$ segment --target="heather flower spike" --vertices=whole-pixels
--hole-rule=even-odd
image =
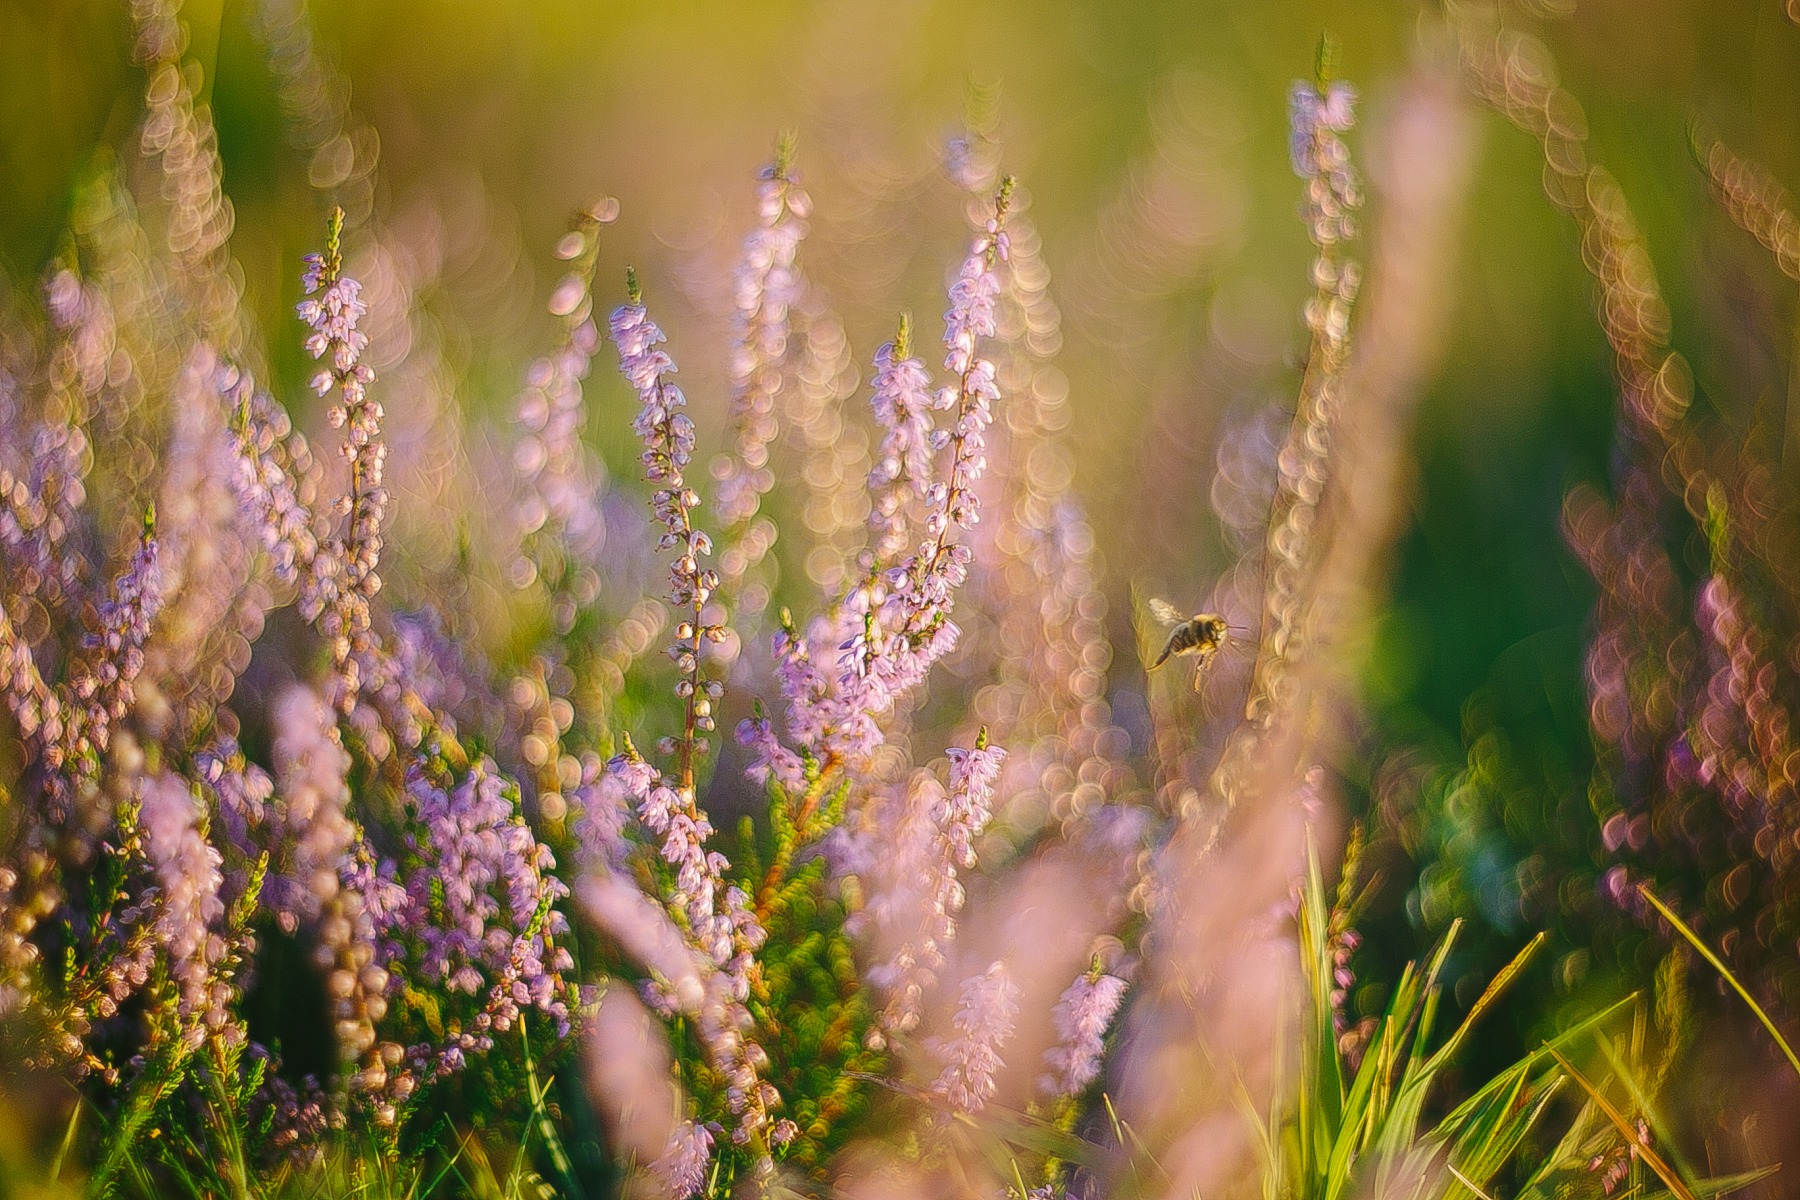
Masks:
[[[226,952],[224,942],[212,929],[225,914],[221,896],[220,856],[200,832],[197,800],[185,780],[160,774],[143,782],[140,803],[144,850],[158,884],[156,935],[170,957],[170,971],[176,983],[180,1035],[187,1049],[198,1049],[210,1030],[222,1029],[228,1018],[224,1005],[229,996],[215,991],[215,971]]]
[[[956,535],[973,529],[981,517],[976,486],[987,469],[986,435],[999,394],[995,364],[977,352],[997,331],[998,265],[1008,252],[1005,225],[1014,185],[1007,176],[995,196],[993,213],[970,246],[951,288],[944,333],[945,363],[954,381],[928,394],[923,365],[899,351],[910,350],[910,324],[877,355],[873,409],[883,429],[882,455],[874,469],[877,536],[861,580],[803,634],[785,627],[773,639],[780,681],[788,706],[788,733],[827,769],[865,763],[883,743],[882,721],[956,644],[961,632],[951,619],[957,590],[966,581],[974,551]],[[922,504],[922,536],[911,553],[893,567],[880,567],[879,550],[903,547],[908,525],[900,517],[908,487]],[[935,428],[924,409],[950,412],[949,428]],[[767,746],[758,726],[746,725],[739,734]],[[933,454],[947,459],[941,473],[928,467]]]
[[[124,716],[133,702],[135,680],[144,665],[144,648],[164,595],[158,566],[159,545],[156,533],[156,510],[153,504],[146,508],[141,534],[130,564],[113,582],[111,594],[100,609],[100,628],[88,647],[87,663],[73,685],[76,695],[85,702],[85,740],[95,752],[107,749],[111,725]]]
[[[532,360],[517,400],[514,419],[519,431],[511,454],[518,487],[515,511],[520,543],[513,581],[520,586],[543,574],[554,589],[568,590],[583,568],[596,569],[607,530],[602,504],[605,487],[604,472],[581,441],[581,431],[587,415],[582,385],[600,341],[591,294],[602,229],[617,218],[618,202],[606,199],[581,211],[556,248],[556,256],[569,265],[551,293],[548,310],[561,323],[561,337],[553,352]],[[553,613],[560,633],[574,620],[572,603]]]
[[[893,829],[870,833],[869,898],[853,923],[884,949],[883,957],[867,971],[869,981],[885,991],[887,999],[879,1018],[882,1031],[907,1033],[919,1023],[923,998],[946,962],[966,893],[961,876],[977,867],[976,843],[992,818],[994,794],[1006,756],[1003,749],[990,744],[983,726],[972,748],[950,747],[947,787],[926,771],[916,776],[908,789]]]
[[[752,1038],[754,1023],[746,1005],[758,952],[766,936],[744,890],[725,881],[728,860],[707,844],[714,830],[696,797],[698,761],[708,748],[701,734],[714,728],[713,707],[724,691],[721,682],[704,678],[703,649],[725,637],[725,629],[713,616],[719,575],[701,564],[712,554],[712,542],[692,520],[701,499],[685,480],[694,447],[694,430],[681,389],[669,379],[677,368],[662,346],[667,338],[648,316],[635,272],[627,270],[628,303],[614,312],[609,325],[623,374],[639,394],[641,407],[632,427],[644,445],[641,461],[652,488],[651,506],[660,527],[659,550],[673,551],[667,600],[679,614],[670,655],[677,667],[676,695],[683,708],[683,729],[668,748],[677,761],[673,775],[647,768],[630,743],[611,769],[622,791],[634,797],[639,823],[655,840],[662,861],[673,873],[673,887],[664,897],[670,911],[710,967],[694,1027],[715,1072],[724,1082],[728,1106],[734,1118],[733,1143],[751,1146],[761,1172],[768,1169],[770,1112],[781,1100],[758,1068],[766,1056]]]
[[[381,438],[382,406],[367,394],[375,372],[361,360],[369,339],[357,326],[367,312],[360,283],[342,272],[343,209],[335,207],[329,220],[324,252],[306,256],[302,284],[306,298],[297,305],[298,316],[312,331],[305,344],[306,351],[324,364],[311,383],[321,397],[337,389],[340,399],[329,411],[331,424],[346,431],[341,451],[350,468],[349,489],[341,504],[346,517],[342,529],[316,561],[313,584],[326,599],[322,605],[321,628],[331,647],[338,680],[337,705],[347,713],[354,710],[375,652],[371,602],[382,587],[378,569],[382,546],[382,529],[388,497],[382,482],[387,449]]]
[[[1053,1011],[1052,1018],[1058,1041],[1043,1057],[1047,1071],[1040,1079],[1040,1089],[1055,1099],[1076,1098],[1098,1077],[1106,1033],[1124,998],[1126,981],[1103,970],[1100,957],[1095,955],[1089,968],[1064,991]]]
[[[685,794],[693,793],[697,759],[707,748],[700,734],[713,729],[712,707],[723,687],[703,678],[703,647],[724,640],[724,626],[709,622],[709,604],[720,583],[716,571],[701,564],[712,554],[712,539],[694,524],[693,514],[702,501],[685,479],[694,448],[695,428],[685,412],[686,396],[669,378],[677,369],[661,346],[667,339],[645,311],[635,271],[627,269],[629,303],[614,312],[609,327],[620,357],[620,371],[638,391],[642,407],[632,426],[646,448],[640,458],[652,487],[651,506],[662,529],[657,548],[676,551],[670,568],[668,600],[681,615],[670,652],[680,675],[676,690],[685,707],[684,728],[677,746],[680,787]]]
[[[811,202],[794,169],[795,137],[790,131],[778,140],[774,161],[759,173],[757,191],[757,225],[745,239],[734,281],[733,343],[728,364],[731,382],[729,413],[733,448],[713,461],[722,545],[721,571],[728,585],[743,579],[773,544],[774,524],[757,519],[762,496],[775,484],[769,450],[781,427],[776,406],[789,383],[792,314],[806,287],[797,263],[797,251],[806,234]]]
[[[998,1089],[998,1073],[1004,1064],[1001,1052],[1014,1033],[1021,991],[1009,975],[1003,962],[995,961],[982,973],[969,977],[962,985],[960,1003],[952,1022],[955,1034],[938,1042],[934,1050],[944,1066],[930,1089],[951,1112],[966,1115],[981,1111]]]
[[[908,546],[911,524],[924,505],[933,482],[932,410],[934,406],[929,376],[922,362],[911,356],[910,316],[902,313],[894,340],[877,352],[871,404],[881,435],[868,480],[871,494],[870,525],[875,537],[868,556],[868,570],[879,573]]]

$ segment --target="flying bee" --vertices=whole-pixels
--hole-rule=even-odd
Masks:
[[[1161,652],[1147,669],[1155,670],[1173,657],[1191,657],[1195,659],[1194,690],[1199,691],[1203,674],[1229,642],[1232,628],[1222,616],[1212,613],[1203,613],[1186,616],[1166,600],[1152,599],[1147,603],[1151,613],[1158,621],[1171,628]]]

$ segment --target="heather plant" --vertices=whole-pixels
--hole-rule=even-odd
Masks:
[[[1197,685],[1150,688],[1138,733],[1119,710],[1102,562],[1072,472],[1058,310],[1028,188],[1000,170],[1001,144],[977,105],[945,157],[969,221],[938,324],[900,313],[857,387],[851,336],[807,258],[814,207],[791,135],[760,174],[731,288],[723,429],[701,426],[656,313],[665,284],[599,270],[622,205],[604,198],[578,212],[557,244],[551,335],[495,430],[462,421],[423,299],[432,275],[377,203],[376,146],[298,4],[267,0],[254,13],[285,113],[326,212],[289,329],[260,338],[243,296],[215,135],[175,5],[134,0],[129,13],[147,91],[129,153],[99,163],[77,201],[66,249],[0,354],[0,680],[7,708],[0,865],[0,1040],[10,1097],[46,1096],[30,1178],[99,1195],[849,1195],[1436,1194],[1699,1193],[1659,1110],[1683,1046],[1681,974],[1574,1022],[1477,1087],[1452,1075],[1478,1021],[1526,969],[1535,941],[1436,1039],[1454,930],[1369,1013],[1356,1006],[1363,842],[1339,818],[1366,625],[1400,518],[1404,433],[1442,331],[1434,326],[1471,143],[1454,76],[1427,56],[1398,97],[1367,184],[1354,154],[1359,102],[1329,50],[1289,95],[1289,150],[1311,253],[1298,398],[1213,605],[1243,634],[1246,675],[1204,661]],[[1656,471],[1633,466],[1630,521],[1571,500],[1571,534],[1599,567],[1627,555],[1631,588],[1605,594],[1589,659],[1608,781],[1665,758],[1762,823],[1721,848],[1779,936],[1781,681],[1750,599],[1780,585],[1768,538],[1681,421],[1688,387],[1622,200],[1564,132],[1545,146],[1600,282],[1631,445],[1661,452],[1714,555],[1699,594],[1708,634],[1638,689],[1634,643],[1676,623],[1673,570],[1652,532]],[[1461,75],[1522,125],[1569,106],[1552,85],[1458,23]],[[1742,224],[1780,248],[1792,220],[1742,166],[1707,155]],[[632,418],[599,429],[604,371],[615,360]],[[306,388],[282,380],[286,342],[307,360]],[[615,477],[601,451],[629,442],[634,475]],[[1319,859],[1348,843],[1334,900]],[[1647,843],[1608,816],[1609,848]]]

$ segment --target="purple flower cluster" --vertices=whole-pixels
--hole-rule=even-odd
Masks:
[[[911,535],[909,512],[924,507],[933,485],[933,398],[929,374],[921,361],[909,356],[910,328],[904,317],[895,340],[883,346],[875,356],[871,406],[882,433],[869,478],[871,497],[870,525],[874,533],[870,569],[892,561],[908,546]]]
[[[959,1006],[952,1020],[954,1035],[934,1043],[934,1050],[944,1066],[930,1089],[953,1113],[972,1114],[982,1110],[998,1089],[998,1073],[1003,1064],[1001,1050],[1013,1035],[1019,1010],[1020,988],[1011,979],[1003,962],[995,961],[983,972],[970,977],[962,983]]]
[[[310,450],[303,436],[293,429],[285,410],[257,390],[251,377],[233,366],[221,367],[218,387],[231,409],[234,468],[228,484],[265,554],[275,579],[288,586],[303,585],[299,600],[301,615],[310,621],[319,617],[324,599],[317,585],[315,572],[321,544],[310,502],[314,472]]]
[[[1290,152],[1294,172],[1306,180],[1348,168],[1348,156],[1338,135],[1354,128],[1356,90],[1344,81],[1329,81],[1322,84],[1295,82],[1290,91]]]
[[[285,696],[276,710],[278,731],[274,746],[279,790],[266,818],[274,827],[267,834],[275,867],[265,885],[266,895],[281,927],[293,933],[303,921],[311,925],[339,895],[338,867],[358,835],[348,816],[350,757],[340,742],[333,713],[311,689],[296,687]]]
[[[144,779],[139,798],[144,853],[155,877],[155,935],[168,957],[170,974],[177,990],[177,1010],[183,1041],[190,1051],[230,1026],[231,987],[215,977],[216,968],[226,954],[226,942],[214,929],[223,916],[221,858],[200,830],[200,804],[186,781],[165,773]]]
[[[1105,1035],[1121,1004],[1127,987],[1125,979],[1099,970],[1097,961],[1094,968],[1082,974],[1064,991],[1051,1013],[1058,1042],[1044,1054],[1046,1072],[1040,1079],[1039,1088],[1054,1098],[1078,1097],[1098,1076]]]
[[[975,842],[991,818],[994,792],[1006,751],[988,744],[983,730],[973,749],[951,747],[948,789],[925,771],[916,776],[907,790],[895,829],[877,828],[849,840],[848,859],[841,868],[865,876],[868,890],[865,908],[852,919],[851,928],[867,934],[878,950],[878,960],[867,969],[868,981],[888,994],[880,1020],[887,1031],[907,1031],[917,1026],[925,993],[943,966],[965,895],[960,873],[976,866]]]
[[[110,595],[100,608],[98,629],[88,642],[84,667],[74,682],[74,694],[86,703],[84,737],[95,751],[106,749],[112,723],[125,715],[133,700],[133,683],[145,663],[144,647],[164,595],[158,572],[159,549],[152,510],[130,564],[114,579]]]
[[[621,372],[638,392],[642,406],[632,426],[646,447],[640,459],[653,489],[651,504],[662,530],[657,549],[677,551],[670,568],[668,601],[678,610],[686,610],[676,626],[676,640],[670,651],[682,678],[676,687],[687,708],[684,735],[679,744],[682,784],[691,790],[695,755],[706,753],[706,742],[695,734],[713,729],[712,705],[723,691],[718,681],[702,681],[701,657],[704,644],[724,641],[724,626],[708,620],[708,605],[719,584],[717,572],[700,564],[712,554],[712,539],[692,522],[692,512],[701,504],[698,494],[687,485],[684,474],[692,459],[695,426],[685,412],[686,399],[679,386],[667,380],[677,369],[666,352],[658,348],[667,340],[641,304],[635,301],[616,310],[609,325],[619,352]]]
[[[883,743],[881,721],[955,645],[960,631],[951,619],[956,590],[966,579],[973,552],[953,534],[973,529],[980,516],[976,484],[986,469],[985,437],[999,393],[994,363],[976,354],[981,340],[996,334],[996,299],[1002,289],[997,268],[1008,252],[1004,225],[1011,194],[1010,180],[1002,186],[994,211],[959,268],[945,322],[946,365],[955,379],[930,397],[930,408],[954,413],[949,429],[935,429],[923,418],[923,367],[905,355],[904,336],[878,353],[874,407],[883,431],[881,455],[872,473],[877,485],[877,552],[905,536],[905,526],[894,522],[904,504],[894,486],[908,480],[925,506],[923,537],[912,554],[891,569],[876,570],[877,554],[869,555],[870,570],[831,611],[817,618],[803,638],[787,627],[775,636],[777,674],[788,709],[788,734],[812,756],[829,765],[862,763]],[[762,750],[758,771],[788,774],[791,763],[771,761],[766,728],[750,723],[738,735]],[[940,479],[926,469],[926,449],[947,454],[948,465]]]
[[[798,248],[806,234],[811,202],[791,166],[791,152],[785,142],[775,162],[761,171],[757,192],[758,226],[746,237],[733,288],[734,333],[729,365],[731,380],[730,416],[735,429],[734,451],[715,462],[716,494],[722,527],[734,541],[744,536],[774,478],[769,466],[769,448],[779,428],[774,409],[781,388],[790,335],[790,310],[799,298],[803,283],[796,264]],[[727,551],[727,577],[739,576],[753,563],[747,552],[734,561]]]
[[[673,883],[662,898],[703,966],[698,1007],[693,1012],[696,1031],[714,1069],[725,1082],[728,1104],[737,1121],[732,1137],[739,1144],[769,1137],[770,1112],[781,1103],[777,1091],[761,1077],[757,1065],[766,1056],[751,1037],[755,1025],[747,1006],[755,954],[767,937],[743,889],[723,882],[728,860],[705,846],[714,830],[689,789],[680,787],[642,760],[630,746],[607,766],[620,794],[632,794],[639,823],[656,841],[659,856],[674,872]],[[602,905],[602,917],[629,950],[641,946],[637,956],[649,967],[663,967],[665,981],[654,981],[646,998],[666,1016],[687,1007],[680,980],[668,974],[669,956],[652,928],[614,903]]]
[[[494,1034],[510,1030],[527,1009],[547,1016],[561,1037],[571,1029],[570,992],[563,975],[574,966],[570,954],[556,940],[568,932],[567,920],[555,906],[569,890],[552,872],[556,861],[548,848],[539,843],[517,810],[516,792],[488,760],[480,760],[448,787],[420,763],[410,769],[407,789],[415,824],[407,836],[410,865],[401,880],[406,898],[386,923],[385,956],[391,969],[406,968],[407,979],[455,994],[485,997],[484,1006],[466,1027],[449,1031],[448,1042],[426,1063],[424,1049],[416,1048],[410,1057],[430,1073],[458,1069],[468,1054],[492,1049]],[[399,942],[410,935],[418,949],[408,952]]]
[[[648,1165],[650,1176],[659,1184],[668,1200],[685,1200],[699,1192],[704,1185],[713,1149],[713,1135],[708,1128],[692,1120],[683,1120],[676,1127],[664,1152]]]
[[[340,686],[336,701],[345,712],[354,710],[374,653],[371,601],[382,586],[378,571],[387,498],[383,482],[387,449],[381,438],[382,406],[367,394],[375,372],[362,358],[369,339],[357,326],[367,312],[358,281],[343,274],[340,241],[344,217],[341,209],[334,211],[324,254],[308,255],[301,285],[306,296],[297,307],[300,318],[312,331],[305,343],[306,352],[326,365],[312,379],[313,390],[323,397],[335,388],[341,397],[328,413],[332,424],[345,430],[342,452],[350,471],[343,532],[329,543],[328,551],[315,558],[314,584],[325,597],[320,625],[331,646]]]
[[[702,646],[725,639],[725,630],[708,606],[720,584],[716,571],[699,565],[712,551],[710,538],[693,524],[692,514],[701,501],[684,479],[693,451],[694,431],[680,388],[667,380],[676,367],[661,346],[666,340],[640,303],[633,283],[633,301],[616,311],[610,323],[623,374],[638,392],[642,406],[633,427],[645,446],[642,461],[653,490],[650,503],[663,529],[658,549],[676,552],[670,571],[669,601],[681,615],[670,652],[679,674],[675,692],[685,708],[682,736],[664,742],[678,760],[672,776],[649,767],[630,745],[607,768],[615,782],[607,799],[631,797],[641,826],[656,842],[661,860],[673,871],[673,886],[664,894],[664,902],[708,967],[695,1028],[715,1071],[724,1082],[728,1105],[734,1117],[733,1142],[766,1147],[771,1137],[770,1114],[781,1099],[757,1067],[766,1057],[751,1036],[754,1023],[746,1005],[755,955],[766,936],[743,889],[725,884],[726,858],[706,845],[714,830],[696,799],[697,766],[708,745],[699,735],[714,728],[713,705],[724,691],[720,682],[703,678]]]

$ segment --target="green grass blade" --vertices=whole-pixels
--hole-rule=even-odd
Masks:
[[[1723,962],[1692,929],[1688,926],[1643,883],[1637,889],[1658,911],[1706,960],[1725,980],[1750,1008],[1759,1021],[1775,1041],[1797,1075],[1800,1075],[1800,1058],[1766,1012]]]
[[[1540,931],[1490,982],[1454,1033],[1430,1059],[1426,1069],[1434,1072],[1452,1058],[1476,1023],[1518,977],[1547,940],[1547,934]]]
[[[1639,1159],[1648,1166],[1678,1200],[1697,1200],[1693,1192],[1675,1169],[1650,1146],[1638,1141],[1637,1131],[1597,1087],[1585,1078],[1573,1064],[1558,1051],[1552,1049],[1551,1053],[1565,1073],[1580,1087],[1634,1149]]]

